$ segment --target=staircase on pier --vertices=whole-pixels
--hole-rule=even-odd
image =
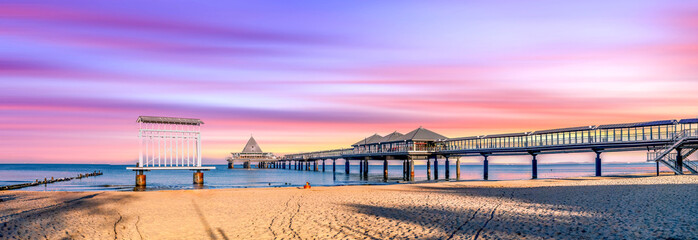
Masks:
[[[662,147],[654,149],[654,150],[647,153],[647,160],[650,162],[660,162],[666,166],[677,174],[683,174],[683,170],[684,168],[694,174],[698,174],[698,162],[689,160],[688,157],[698,150],[698,145],[694,145],[688,144],[689,141],[698,139],[698,131],[695,130],[691,131],[684,130],[677,133],[672,142]]]

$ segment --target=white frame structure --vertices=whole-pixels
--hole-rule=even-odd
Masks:
[[[199,119],[185,118],[161,117],[141,116],[136,120],[139,126],[139,132],[138,139],[140,148],[139,153],[138,167],[129,167],[126,169],[139,170],[176,169],[199,170],[215,169],[215,167],[203,167],[201,159],[201,138],[200,127],[203,122]]]

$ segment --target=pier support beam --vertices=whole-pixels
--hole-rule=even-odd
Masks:
[[[438,157],[436,156],[434,156],[434,179],[437,180],[438,180],[439,176],[439,168]]]
[[[601,153],[601,151],[599,150],[594,150],[595,154],[596,152],[595,167],[595,176],[598,176],[596,177],[602,176]]]
[[[683,174],[683,161],[682,148],[676,148],[677,155],[676,158],[675,166],[679,173],[679,174]]]
[[[413,160],[410,156],[409,161],[409,169],[410,173],[409,177],[410,179],[408,180],[413,181],[414,181],[414,158]]]
[[[403,160],[402,167],[403,176],[403,180],[407,181],[408,179],[408,160]]]
[[[483,164],[483,178],[484,180],[488,180],[488,154],[483,154],[484,159]]]
[[[233,169],[234,168],[234,164],[231,160],[229,163],[228,161],[228,169]]]
[[[532,175],[532,179],[537,179],[538,175],[538,165],[536,155],[537,157],[537,153],[530,152],[529,154],[532,156]]]
[[[388,162],[387,157],[385,160],[384,158],[383,165],[383,171],[384,181],[386,181],[387,183],[388,177]]]
[[[202,170],[197,170],[193,175],[193,183],[195,184],[199,184],[199,185],[204,183],[204,176],[203,172],[200,171]]]
[[[136,180],[136,186],[146,186],[146,175],[145,175],[143,170],[139,170],[137,171]]]
[[[460,180],[461,171],[460,167],[461,167],[460,161],[460,157],[457,157],[456,160],[456,180]]]
[[[360,160],[359,163],[359,173],[362,178],[363,174],[363,170],[364,172],[363,167],[364,167],[363,160]]]
[[[325,164],[326,160],[327,159],[323,159],[322,162],[322,172],[325,172],[326,168],[326,162]]]
[[[336,171],[336,159],[331,160],[333,161],[333,167],[332,170],[334,174]]]
[[[444,156],[445,158],[445,179],[448,180],[450,179],[450,167],[449,158],[448,156]]]
[[[345,174],[349,174],[350,172],[350,161],[347,159],[345,159]]]
[[[431,157],[428,157],[427,160],[427,179],[430,180],[431,178],[432,171],[431,168]]]
[[[319,171],[318,164],[318,160],[314,160],[316,161],[313,161],[314,165],[314,171],[317,171],[315,172]]]
[[[368,180],[369,165],[369,161],[368,158],[364,160],[364,171],[363,175],[365,180]]]

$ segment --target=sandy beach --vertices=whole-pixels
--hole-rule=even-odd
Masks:
[[[698,233],[696,190],[698,190],[698,175],[675,176],[667,175],[658,177],[637,176],[543,180],[450,182],[369,186],[316,187],[309,189],[287,188],[197,190],[136,192],[44,192],[6,191],[0,192],[0,239],[271,239],[520,239],[668,239],[697,239]]]

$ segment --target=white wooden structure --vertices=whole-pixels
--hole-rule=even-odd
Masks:
[[[140,147],[138,165],[135,167],[127,167],[127,169],[134,170],[205,170],[215,169],[215,167],[206,167],[202,166],[201,156],[201,138],[200,127],[203,123],[200,119],[186,118],[163,117],[141,116],[136,120],[139,125],[139,137],[138,139]]]

